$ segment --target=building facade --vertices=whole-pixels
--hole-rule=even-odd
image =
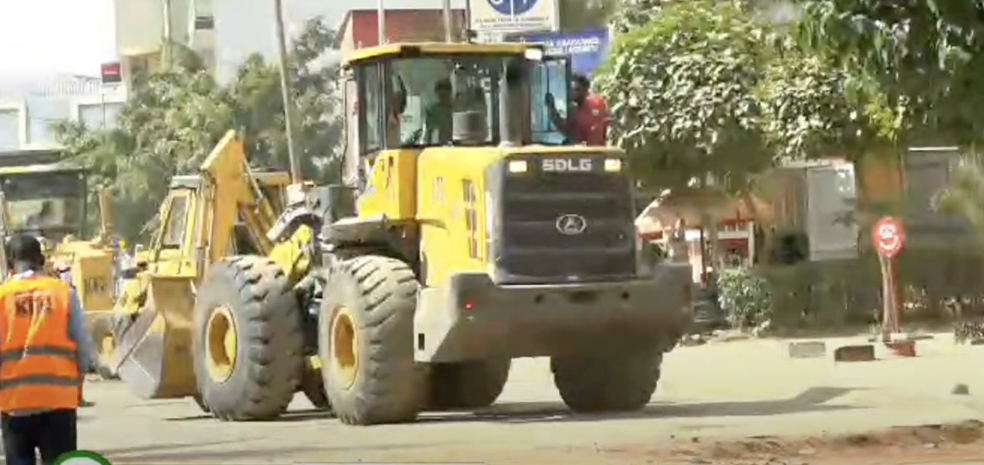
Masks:
[[[116,46],[124,81],[128,88],[139,82],[160,65],[162,44],[170,43],[188,47],[199,55],[207,67],[214,71],[216,67],[214,0],[114,0],[114,6]]]
[[[54,148],[58,146],[52,130],[53,125],[62,120],[78,121],[93,129],[112,126],[127,94],[122,86],[104,86],[100,78],[81,76],[40,76],[29,79],[0,81],[0,151]]]
[[[443,24],[443,9],[387,9],[384,19],[385,35],[387,43],[406,42],[442,42],[446,38]],[[343,53],[360,48],[378,45],[379,37],[378,11],[374,9],[354,9],[347,12],[337,27],[338,34],[336,38],[335,48]],[[452,19],[452,35],[459,38],[466,27],[465,9],[453,9],[451,13]]]

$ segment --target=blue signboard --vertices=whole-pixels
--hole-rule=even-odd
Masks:
[[[605,59],[609,43],[607,30],[602,28],[588,29],[571,33],[548,32],[511,35],[510,40],[545,44],[547,55],[552,56],[565,55],[570,57],[571,66],[574,73],[588,75]],[[514,0],[521,4],[523,0]],[[488,0],[492,3],[496,0]],[[508,2],[503,0],[503,4]]]
[[[538,0],[487,0],[490,6],[502,15],[521,15],[526,13],[532,9],[537,4]]]

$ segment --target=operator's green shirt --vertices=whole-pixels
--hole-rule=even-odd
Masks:
[[[453,115],[453,110],[451,104],[444,104],[437,102],[428,107],[425,113],[425,127],[426,133],[423,142],[429,144],[444,144],[452,141]]]

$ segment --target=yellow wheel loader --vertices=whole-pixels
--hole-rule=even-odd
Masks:
[[[106,330],[114,299],[114,271],[116,251],[111,236],[112,225],[109,190],[100,190],[99,201],[101,229],[93,238],[86,240],[87,196],[88,195],[86,170],[64,163],[41,164],[0,167],[0,191],[3,195],[3,230],[0,235],[7,237],[11,234],[27,232],[40,236],[45,249],[46,267],[51,274],[55,264],[61,263],[71,268],[72,280],[86,313],[86,323],[94,340],[99,341]]]
[[[545,58],[541,46],[526,44],[439,44],[392,44],[358,50],[344,60],[348,140],[343,184],[318,188],[297,180],[287,188],[287,208],[266,235],[273,245],[268,254],[225,258],[208,267],[195,297],[174,302],[174,309],[194,308],[193,315],[154,320],[178,328],[193,362],[198,391],[215,416],[227,420],[270,419],[283,413],[304,376],[304,356],[316,350],[320,355],[323,384],[332,407],[342,422],[361,425],[413,421],[422,409],[473,408],[492,404],[501,393],[513,358],[548,356],[561,398],[574,411],[625,411],[643,408],[656,388],[663,353],[674,347],[689,320],[690,265],[642,260],[642,246],[634,227],[633,186],[623,152],[616,148],[563,145],[565,137],[552,127],[544,103],[549,92],[562,112],[571,112],[567,95],[570,70],[564,58]]]
[[[112,353],[107,369],[117,375],[138,395],[150,399],[193,397],[205,411],[211,407],[201,398],[193,363],[192,330],[198,327],[191,312],[202,273],[209,266],[251,266],[255,263],[247,258],[226,258],[237,253],[263,255],[294,252],[294,248],[278,247],[264,235],[284,207],[284,187],[290,183],[289,174],[282,172],[257,172],[247,166],[242,144],[234,132],[229,132],[205,160],[199,175],[175,176],[171,181],[169,192],[158,213],[156,230],[147,249],[138,253],[139,270],[129,273],[113,313],[112,334]],[[210,343],[215,356],[208,369],[218,375],[237,366],[235,330],[250,331],[251,338],[264,338],[263,334],[245,322],[234,328],[231,319],[219,313],[207,323],[213,338]],[[295,387],[301,389],[316,407],[329,408],[315,360],[316,351],[312,350],[307,360],[298,352],[302,365],[297,367],[304,379],[287,394],[293,396]],[[271,367],[281,362],[275,354],[260,354]],[[284,311],[283,318],[302,318],[299,314]],[[297,328],[314,325],[297,321],[290,323]],[[263,297],[267,289],[249,287]],[[255,274],[263,271],[249,267]],[[260,279],[252,273],[250,279]],[[248,404],[248,399],[236,399]],[[277,369],[293,369],[286,366]]]

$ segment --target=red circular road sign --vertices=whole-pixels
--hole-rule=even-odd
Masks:
[[[905,238],[905,233],[901,221],[891,217],[882,217],[874,226],[872,230],[872,237],[874,246],[881,256],[891,258],[898,254],[904,244]]]

